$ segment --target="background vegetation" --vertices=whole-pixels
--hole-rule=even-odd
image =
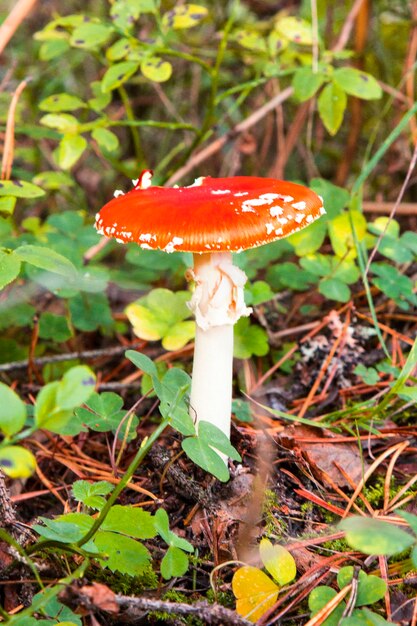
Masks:
[[[0,189],[0,540],[0,616],[12,626],[137,623],[275,623],[284,618],[293,624],[357,625],[417,622],[413,568],[417,568],[415,420],[417,206],[415,202],[416,112],[414,78],[417,45],[416,2],[238,0],[192,4],[161,0],[21,2],[0,9],[0,120],[3,143]],[[255,175],[289,179],[307,184],[323,197],[328,215],[293,237],[235,256],[250,279],[245,299],[255,312],[236,325],[233,447],[217,433],[202,429],[197,435],[187,407],[193,331],[184,272],[192,262],[189,254],[152,252],[99,237],[92,226],[95,214],[118,188],[126,191],[144,168],[154,170],[154,184],[189,184],[198,176]],[[212,440],[232,461],[228,470],[210,454]]]

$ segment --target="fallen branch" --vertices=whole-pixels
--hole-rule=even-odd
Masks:
[[[251,623],[240,617],[233,611],[218,604],[209,604],[205,602],[190,604],[165,601],[153,598],[116,595],[109,587],[100,583],[79,587],[75,583],[63,590],[59,596],[60,601],[72,608],[83,608],[89,611],[103,611],[116,614],[120,620],[120,613],[123,612],[123,618],[127,621],[144,617],[145,612],[162,612],[174,615],[192,615],[201,619],[205,625],[247,626]]]
[[[143,344],[136,343],[135,344],[123,346],[117,346],[112,348],[108,348],[93,350],[87,350],[78,352],[66,353],[42,357],[34,359],[33,362],[36,366],[42,366],[46,364],[81,359],[89,359],[101,357],[112,357],[123,353],[129,349],[134,349]],[[25,369],[29,364],[29,359],[0,364],[0,372],[4,372],[17,369]]]

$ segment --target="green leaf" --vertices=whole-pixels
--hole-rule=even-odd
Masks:
[[[37,397],[34,414],[35,418],[35,423],[38,429],[44,428],[53,432],[60,432],[61,428],[65,427],[67,423],[71,420],[72,414],[72,410],[61,410],[57,405],[56,397],[59,386],[59,382],[52,382],[44,386],[39,393]]]
[[[360,517],[351,517],[342,521],[339,525],[340,529],[346,531],[346,540],[353,549],[361,551],[365,554],[376,555],[391,555],[402,551],[410,547],[415,541],[413,537],[403,530],[398,527],[386,522],[375,519]]]
[[[338,594],[333,588],[326,586],[318,586],[312,590],[309,596],[308,601],[309,608],[311,612],[311,616],[315,615],[330,601]],[[341,602],[334,610],[331,614],[322,624],[322,626],[338,626],[343,614],[345,607],[345,603]]]
[[[152,360],[144,354],[133,350],[129,350],[125,352],[126,358],[130,360],[136,367],[152,377],[159,378],[158,372],[156,366]]]
[[[159,378],[159,374],[157,369],[155,365],[151,359],[145,355],[136,351],[128,350],[125,355],[133,364],[151,377],[154,389],[159,398],[161,398],[163,394],[163,389],[160,382]]]
[[[0,196],[10,196],[20,198],[34,198],[41,197],[45,195],[45,191],[36,185],[25,181],[17,180],[0,180]]]
[[[174,532],[170,530],[169,525],[169,519],[168,515],[164,509],[161,508],[157,510],[154,518],[155,522],[155,527],[157,531],[163,540],[170,546],[176,547],[189,552],[193,552],[194,550],[193,546],[186,540],[181,537],[177,536]]]
[[[375,219],[372,223],[368,225],[369,231],[376,235],[384,234],[396,239],[398,239],[400,232],[400,225],[395,219],[391,219],[385,216],[382,216]]]
[[[81,48],[90,49],[94,49],[104,44],[109,38],[113,32],[113,28],[110,26],[93,22],[86,22],[75,28],[70,39],[70,45]]]
[[[199,438],[195,437],[188,437],[182,441],[182,448],[190,459],[197,465],[213,475],[221,481],[225,482],[229,480],[229,471],[223,460],[215,451]]]
[[[42,314],[39,320],[39,336],[44,339],[50,339],[60,343],[66,341],[74,335],[69,327],[67,319],[61,315],[57,315],[47,312]]]
[[[313,72],[312,67],[306,66],[296,70],[293,80],[294,96],[301,102],[306,101],[313,97],[325,81],[325,76],[320,72]]]
[[[417,545],[416,545],[412,548],[410,556],[412,564],[415,569],[417,569]]]
[[[72,409],[87,401],[94,389],[96,380],[94,374],[90,368],[83,365],[73,367],[65,373],[61,381],[57,390],[56,400],[58,405],[61,409]]]
[[[348,302],[350,298],[350,291],[349,287],[345,283],[338,279],[334,278],[320,280],[319,287],[319,292],[327,298],[333,300],[340,302]]]
[[[313,253],[321,247],[325,238],[327,231],[327,226],[326,221],[321,219],[313,223],[307,228],[295,233],[288,238],[288,242],[295,248],[295,252],[298,256],[302,256]]]
[[[270,300],[274,297],[274,293],[268,283],[264,281],[260,280],[253,283],[248,284],[245,288],[245,300],[246,304],[250,305],[255,306],[259,305]]]
[[[111,328],[113,324],[108,298],[105,293],[97,293],[93,294],[79,294],[69,300],[69,306],[73,325],[78,329],[84,331],[93,331],[100,327],[107,328]]]
[[[263,356],[267,354],[269,350],[268,337],[266,331],[259,326],[250,323],[249,318],[243,317],[234,325],[234,355],[236,358],[245,359],[249,358],[254,355],[259,356]]]
[[[331,81],[322,91],[318,99],[318,110],[323,123],[330,135],[335,135],[339,129],[342,123],[347,103],[347,99],[345,91]]]
[[[291,582],[295,578],[297,573],[295,560],[289,551],[282,546],[277,544],[273,545],[267,538],[263,538],[260,543],[259,549],[262,562],[264,566],[269,573],[280,586],[283,586]]]
[[[76,524],[68,521],[56,520],[51,520],[47,518],[42,517],[38,518],[46,525],[44,526],[37,524],[32,527],[36,532],[44,538],[49,540],[58,541],[61,543],[74,543],[80,540],[85,533],[85,529]]]
[[[117,136],[112,132],[105,128],[100,128],[93,129],[92,133],[92,137],[98,144],[101,150],[108,152],[113,152],[117,150],[119,146],[119,140]]]
[[[184,4],[173,8],[162,16],[162,23],[166,28],[181,29],[187,29],[196,25],[208,15],[208,8],[194,4]]]
[[[68,41],[65,39],[57,39],[43,42],[40,48],[39,52],[39,56],[40,60],[44,61],[48,61],[63,55],[70,47]]]
[[[417,537],[417,515],[415,515],[409,512],[400,510],[398,510],[394,512],[401,517],[407,522],[414,533]]]
[[[28,478],[34,473],[36,466],[36,460],[32,453],[28,450],[20,446],[2,446],[0,449],[0,467],[5,474],[12,478]]]
[[[82,108],[86,106],[82,100],[76,96],[66,93],[59,93],[50,96],[42,100],[39,104],[39,108],[43,111],[51,112],[70,111],[76,110]]]
[[[100,560],[103,566],[108,568],[113,572],[117,571],[130,576],[140,576],[149,565],[150,561],[150,555],[148,550],[139,542],[131,538],[117,533],[99,530],[94,540],[94,542],[101,554],[108,558]]]
[[[313,42],[312,28],[311,24],[299,17],[285,16],[278,19],[275,24],[275,29],[284,37],[294,43],[309,46],[311,46]]]
[[[57,114],[55,113],[50,113],[45,115],[40,119],[41,123],[49,128],[53,128],[63,133],[77,133],[79,127],[79,123],[76,117],[70,114],[66,113]]]
[[[413,255],[417,257],[417,233],[411,231],[407,231],[401,236],[400,240],[401,244],[411,251],[412,251]]]
[[[326,210],[326,215],[302,232],[309,232],[314,224],[322,224],[325,220],[330,220],[337,216],[348,204],[351,196],[347,190],[337,186],[327,180],[320,178],[315,178],[310,181],[310,188],[323,198],[323,203]]]
[[[258,32],[246,30],[239,30],[235,35],[236,41],[243,47],[250,50],[258,52],[262,52],[266,53],[267,49],[265,39]]]
[[[170,578],[184,575],[188,569],[189,565],[189,560],[186,554],[181,549],[171,546],[170,546],[161,562],[160,568],[161,570],[161,574],[165,580],[169,580]]]
[[[75,411],[76,415],[80,418],[83,423],[91,429],[98,432],[103,432],[116,431],[127,412],[122,410],[123,400],[120,396],[112,392],[105,392],[100,394],[94,393],[91,395],[86,403],[86,408],[80,408]],[[136,426],[138,422],[137,417],[135,422]]]
[[[373,612],[366,608],[354,610],[351,616],[344,618],[341,623],[341,626],[396,626],[393,622],[389,622],[379,615]]]
[[[33,610],[36,606],[38,602],[41,609],[36,608],[36,612],[47,615],[50,618],[52,618],[58,622],[60,626],[82,626],[82,620],[81,616],[77,615],[68,607],[64,605],[54,596],[50,598],[47,597],[50,590],[45,590],[45,593],[41,592],[35,595],[31,603],[31,609]],[[43,625],[44,620],[38,621],[33,626],[54,626],[54,622],[52,622],[48,619]],[[58,589],[60,588],[57,584]]]
[[[13,390],[5,384],[0,382],[0,429],[2,433],[9,437],[20,431],[24,426],[26,419],[26,406],[14,390]]]
[[[0,214],[4,214],[5,216],[12,215],[14,211],[16,204],[16,197],[8,196],[2,196],[4,197],[0,197]]]
[[[87,147],[87,142],[85,138],[80,135],[69,134],[64,136],[60,142],[56,154],[56,159],[59,166],[63,169],[70,169],[79,159]]]
[[[111,7],[110,14],[115,25],[122,30],[131,30],[135,23],[142,13],[155,12],[155,5],[154,0],[115,0]]]
[[[139,67],[139,63],[135,61],[124,61],[113,65],[106,71],[101,82],[101,88],[104,93],[107,93],[117,88],[129,79],[132,75],[136,73]]]
[[[279,290],[285,287],[299,291],[303,291],[316,281],[316,277],[308,272],[298,267],[295,263],[289,262],[285,262],[283,263],[276,264],[268,268],[266,278],[273,288]]]
[[[124,505],[116,505],[111,507],[105,519],[101,528],[107,530],[119,533],[140,539],[147,539],[155,537],[157,532],[153,518],[150,513],[140,508]]]
[[[93,81],[90,86],[94,97],[88,100],[88,106],[96,112],[100,112],[110,103],[112,98],[111,93],[103,93],[102,89],[102,85],[100,81]]]
[[[52,171],[44,171],[36,175],[33,180],[36,184],[41,186],[49,190],[60,190],[64,187],[74,187],[74,181],[72,177],[66,173],[62,172]]]
[[[188,398],[189,391],[191,387],[191,380],[188,374],[179,368],[171,368],[163,375],[161,390],[156,392],[160,399],[160,412],[163,417],[171,420],[171,426],[185,436],[190,435],[195,435],[196,431],[194,423],[189,413]]]
[[[112,484],[107,481],[99,481],[95,483],[91,483],[85,480],[78,480],[73,483],[72,490],[73,496],[77,501],[81,502],[88,507],[99,510],[103,507],[106,501],[104,497],[113,491],[114,487]]]
[[[346,67],[342,68],[338,68],[334,70],[332,78],[336,85],[350,95],[355,96],[359,98],[368,100],[381,98],[383,93],[381,88],[377,81],[374,77],[367,73],[351,67]]]
[[[67,258],[50,248],[42,246],[32,245],[24,245],[17,248],[14,253],[18,259],[41,269],[58,274],[59,274],[68,278],[74,278],[76,274],[76,270],[73,264]]]
[[[163,82],[167,81],[171,77],[173,69],[171,63],[162,59],[158,57],[150,57],[142,61],[140,65],[140,69],[144,77],[154,82]]]
[[[60,382],[56,382],[50,383],[44,386],[38,395],[34,413],[36,427],[49,430],[52,432],[60,433],[66,426],[71,419],[73,413],[73,409],[87,400],[93,391],[95,383],[95,378],[93,373],[87,366],[75,366],[67,371]]]
[[[12,252],[9,253],[2,250],[0,250],[0,289],[2,289],[16,278],[20,274],[21,263],[18,257]]]
[[[243,422],[247,422],[249,423],[253,421],[253,418],[251,410],[250,403],[246,401],[238,399],[232,400],[232,412],[239,421]]]
[[[375,385],[380,380],[378,372],[373,368],[368,368],[362,364],[358,364],[353,371],[358,376],[368,385]]]
[[[358,577],[358,591],[356,599],[355,606],[359,606],[373,604],[377,602],[384,597],[387,589],[387,583],[378,576],[368,575],[361,570]],[[354,570],[353,566],[347,566],[340,569],[338,573],[337,579],[340,590],[352,581]]]
[[[234,460],[239,462],[242,460],[241,457],[237,451],[231,444],[229,438],[217,427],[211,423],[203,420],[198,423],[198,436],[207,446],[211,446],[220,452],[224,453],[225,455]]]
[[[398,305],[402,308],[407,309],[408,307],[407,301],[417,306],[416,296],[413,291],[413,282],[408,276],[402,275],[397,268],[386,263],[371,263],[371,272],[377,276],[372,279],[372,283],[378,287],[386,296],[395,300]]]

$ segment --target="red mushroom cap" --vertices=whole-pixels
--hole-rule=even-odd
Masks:
[[[96,227],[99,233],[125,243],[134,242],[147,249],[161,249],[168,252],[181,251],[197,253],[221,251],[240,251],[259,246],[290,235],[307,226],[325,213],[322,199],[310,189],[294,183],[268,178],[238,176],[226,178],[199,178],[192,186],[168,188],[153,186],[135,189],[113,199],[102,208],[96,217]]]

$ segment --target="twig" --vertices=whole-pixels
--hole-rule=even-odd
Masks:
[[[203,506],[206,510],[213,512],[218,508],[213,500],[212,491],[208,488],[204,488],[176,465],[170,465],[166,471],[166,476],[180,489],[180,493],[186,498],[198,503]],[[160,445],[155,445],[150,451],[149,456],[154,466],[158,469],[163,470],[171,460],[170,456]]]
[[[247,626],[251,623],[242,618],[233,611],[218,604],[210,604],[203,602],[192,604],[165,601],[151,598],[116,595],[107,587],[103,584],[93,583],[93,585],[78,588],[75,584],[63,590],[59,597],[62,602],[71,607],[82,606],[90,611],[98,610],[116,614],[123,610],[123,617],[131,620],[143,616],[143,612],[154,611],[168,613],[172,615],[193,615],[201,619],[204,624],[209,625]]]
[[[20,95],[26,86],[29,79],[22,81],[18,86],[13,95],[10,105],[8,113],[5,136],[3,152],[1,172],[0,176],[2,180],[6,180],[10,179],[14,154],[14,140],[15,118],[16,109]]]
[[[88,359],[106,356],[109,357],[124,353],[127,349],[134,349],[143,344],[138,343],[126,346],[119,346],[111,348],[107,348],[94,350],[90,350],[40,357],[33,360],[33,364],[37,366],[41,366],[46,364],[79,359]],[[16,361],[3,364],[0,364],[0,372],[10,371],[16,369],[23,369],[28,367],[29,361],[27,358],[26,360]]]
[[[406,190],[412,174],[416,165],[417,161],[417,142],[415,147],[409,167],[406,176],[402,185],[396,201],[393,206],[390,214],[384,229],[380,234],[376,243],[369,256],[366,266],[365,270],[364,275],[367,276],[372,262],[377,252],[382,240],[386,233],[391,222],[395,215],[398,206],[401,202]]]
[[[19,0],[15,5],[0,27],[0,54],[2,53],[15,32],[22,22],[27,16],[38,0]]]
[[[390,214],[397,203],[388,202],[363,201],[363,209],[365,213]],[[417,203],[407,202],[398,204],[395,213],[398,215],[406,215],[417,216]]]
[[[335,45],[332,49],[333,52],[338,52],[344,49],[347,44],[353,28],[356,17],[360,10],[364,0],[355,0],[355,1],[345,21],[338,40]]]
[[[13,525],[16,521],[16,517],[14,508],[9,494],[7,488],[5,484],[5,477],[4,473],[0,469],[0,528],[6,526]]]

